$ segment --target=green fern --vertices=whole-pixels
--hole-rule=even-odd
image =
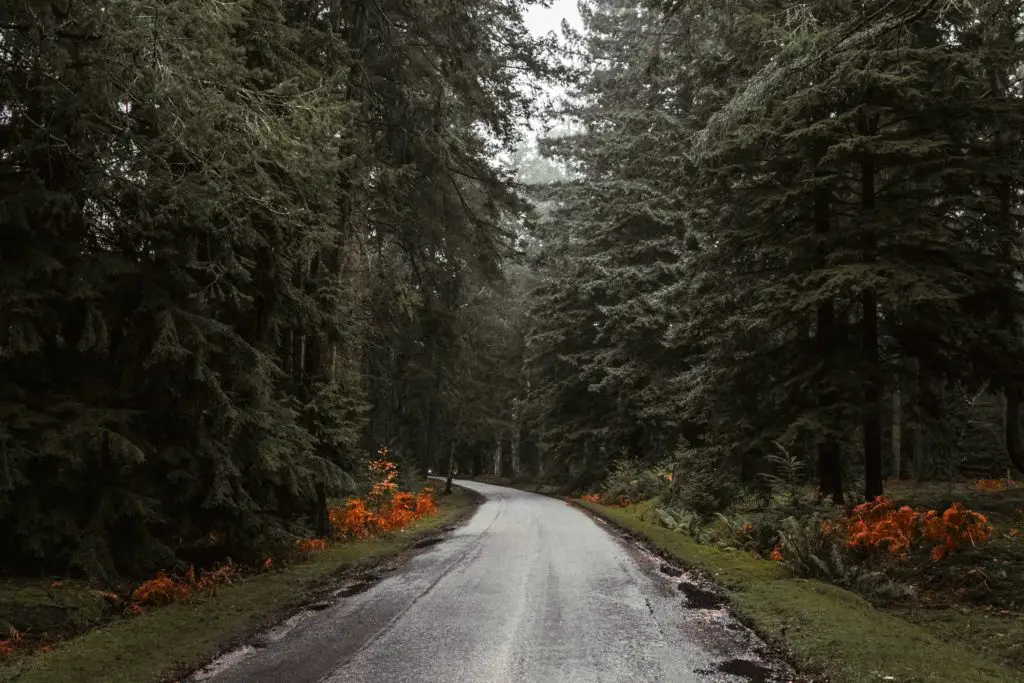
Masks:
[[[796,502],[799,497],[800,488],[806,477],[806,464],[799,458],[793,454],[778,442],[773,442],[780,452],[779,454],[770,454],[764,457],[776,472],[764,472],[760,475],[768,484],[773,491],[783,491],[789,494],[791,502]]]

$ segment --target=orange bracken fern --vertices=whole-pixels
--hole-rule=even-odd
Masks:
[[[988,540],[992,533],[992,527],[985,515],[967,509],[962,503],[955,502],[940,515],[936,510],[921,512],[905,505],[898,508],[890,499],[880,496],[873,501],[858,505],[846,520],[834,525],[827,521],[822,522],[821,535],[840,534],[849,548],[870,552],[878,552],[905,559],[914,547],[931,545],[930,556],[937,561],[970,545],[975,546]]]
[[[192,566],[182,579],[177,579],[161,571],[155,577],[144,582],[132,592],[130,613],[139,614],[143,606],[158,606],[190,600],[205,592],[211,596],[215,594],[220,585],[231,583],[238,573],[238,568],[230,562],[211,571],[203,571],[198,576]]]
[[[979,491],[1001,491],[1016,487],[1021,483],[1008,478],[1006,479],[986,479],[976,480],[971,487]]]
[[[371,485],[369,495],[364,498],[349,498],[343,506],[335,506],[329,509],[329,519],[333,533],[336,537],[362,539],[400,529],[424,517],[438,513],[438,508],[432,488],[426,487],[416,494],[400,491],[396,481],[398,473],[397,466],[387,458],[387,448],[380,448],[377,459],[369,463],[369,469],[380,478]]]
[[[301,539],[297,541],[296,545],[299,552],[305,554],[309,554],[326,550],[326,542],[324,539],[316,538],[311,538],[309,539]]]
[[[930,510],[922,516],[924,535],[927,541],[936,544],[932,550],[932,558],[937,561],[969,545],[976,546],[988,540],[992,533],[992,527],[985,515],[967,509],[960,502],[954,502],[940,517],[936,510]]]
[[[167,575],[163,572],[158,572],[157,576],[142,583],[132,594],[132,599],[135,604],[142,605],[163,605],[186,600],[190,595],[187,586]]]
[[[432,487],[425,487],[416,496],[415,510],[418,517],[424,517],[436,514],[439,510],[438,506],[434,498],[434,493]]]

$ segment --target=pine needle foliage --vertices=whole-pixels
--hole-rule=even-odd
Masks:
[[[546,218],[558,264],[540,292],[532,363],[552,380],[534,391],[546,417],[541,428],[552,465],[599,479],[622,453],[653,463],[679,449],[695,472],[725,469],[753,489],[763,483],[778,442],[807,464],[793,485],[815,482],[822,496],[842,503],[855,482],[869,501],[881,493],[886,474],[952,478],[1024,463],[1020,424],[1021,311],[1020,207],[1022,95],[1017,79],[1022,62],[1021,4],[1002,0],[912,2],[821,0],[783,7],[774,2],[656,2],[600,0],[583,13],[588,32],[576,45],[582,63],[570,107],[574,133],[551,142],[549,153],[576,175],[552,190],[557,209]],[[957,402],[966,390],[980,407],[1005,399],[1005,416],[990,410],[983,425],[953,417],[982,413]],[[1005,447],[988,438],[981,454],[959,445],[1005,429]],[[889,465],[890,439],[899,453]]]
[[[321,526],[327,498],[353,489],[363,457],[399,436],[408,444],[431,443],[433,450],[409,454],[424,471],[438,456],[437,436],[455,430],[451,420],[404,424],[407,412],[430,414],[442,401],[443,387],[412,385],[407,379],[419,359],[395,352],[441,341],[475,324],[458,319],[468,284],[497,289],[510,238],[503,222],[522,205],[509,176],[490,160],[515,142],[517,122],[533,107],[520,79],[548,76],[544,45],[528,36],[518,0],[490,0],[470,6],[450,0],[297,3],[286,0],[54,3],[14,0],[0,8],[0,514],[0,571],[75,573],[101,578],[152,573],[181,561],[259,560]],[[506,350],[458,344],[426,358],[428,375],[502,356]],[[384,385],[410,390],[407,402],[379,400]]]

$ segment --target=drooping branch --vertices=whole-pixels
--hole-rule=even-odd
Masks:
[[[843,37],[834,38],[829,33],[819,44],[791,62],[785,62],[781,54],[775,55],[752,77],[744,88],[709,119],[705,127],[695,135],[694,150],[698,161],[711,155],[714,144],[741,123],[763,112],[768,103],[786,94],[790,89],[802,87],[801,74],[827,58],[837,62],[843,61],[843,56],[866,48],[881,36],[916,21],[934,8],[942,0],[929,0],[919,7],[880,21],[872,25],[865,25],[878,17],[878,11],[867,18],[859,19],[839,33]]]

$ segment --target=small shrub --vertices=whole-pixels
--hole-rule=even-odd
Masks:
[[[954,503],[940,516],[936,510],[930,510],[920,517],[924,532],[924,538],[935,545],[932,550],[932,559],[939,560],[967,546],[968,542],[973,547],[983,543],[991,537],[993,528],[984,515],[967,509],[960,503]]]
[[[802,521],[792,517],[786,519],[778,533],[778,545],[772,551],[770,558],[779,561],[796,576],[823,580],[862,593],[876,600],[890,602],[913,597],[915,592],[910,586],[897,582],[882,568],[875,568],[857,563],[833,518],[827,515],[815,514]]]
[[[416,494],[414,510],[418,518],[432,515],[437,513],[439,509],[434,496],[434,490],[430,487],[424,487],[420,492]]]
[[[641,501],[657,497],[668,487],[669,481],[664,476],[664,467],[644,467],[634,460],[619,460],[613,463],[604,484],[602,498],[604,503],[621,505],[627,504],[631,501]]]
[[[714,513],[724,511],[738,496],[740,492],[739,484],[730,468],[724,450],[717,448],[684,448],[677,450],[673,469],[676,474],[672,487],[666,491],[663,497],[668,504],[694,511],[708,520]]]
[[[714,543],[720,546],[739,550],[754,551],[759,550],[754,533],[754,525],[742,519],[733,519],[721,513],[716,513],[717,520],[706,529],[703,535],[707,542]]]
[[[776,550],[782,555],[784,564],[796,576],[822,579],[841,585],[847,585],[853,580],[851,565],[845,555],[842,542],[835,534],[827,532],[829,522],[816,514],[802,521],[792,517],[786,518],[777,532],[777,544],[773,550],[773,556]]]
[[[329,519],[334,535],[341,538],[365,539],[376,533],[383,531],[381,518],[372,510],[368,507],[366,501],[360,498],[349,498],[343,506],[334,506],[329,509]]]
[[[759,475],[766,485],[766,493],[783,492],[787,495],[791,504],[798,503],[806,478],[806,463],[777,442],[773,443],[780,452],[776,454],[768,454],[765,458],[767,462],[773,466],[774,472],[766,472]]]
[[[778,531],[783,528],[789,518],[800,520],[839,520],[843,511],[827,503],[815,504],[798,501],[787,505],[775,505],[762,511],[751,513],[748,520],[750,527],[747,533],[750,549],[765,555],[778,544]]]
[[[662,526],[675,531],[680,531],[696,538],[699,536],[702,525],[702,521],[699,515],[692,511],[684,509],[669,509],[658,507],[655,511]]]
[[[846,542],[849,547],[871,551],[887,552],[895,556],[905,557],[917,535],[919,513],[907,505],[896,509],[894,503],[880,496],[876,501],[859,505],[854,510],[846,525]]]

